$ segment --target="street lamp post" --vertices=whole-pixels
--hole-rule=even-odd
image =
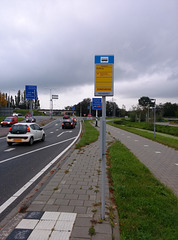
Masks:
[[[155,127],[156,115],[156,99],[152,99],[151,98],[151,102],[153,100],[152,105],[153,103],[154,109],[154,139],[156,135]]]

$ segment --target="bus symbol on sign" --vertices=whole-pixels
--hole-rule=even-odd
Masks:
[[[108,57],[101,57],[101,61],[100,59],[101,63],[108,63]]]

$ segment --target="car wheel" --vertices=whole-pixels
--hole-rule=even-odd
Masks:
[[[64,129],[64,126],[62,126],[62,129]]]
[[[45,134],[43,134],[41,141],[44,142],[45,140]]]
[[[3,127],[3,125],[0,126]]]
[[[10,142],[6,143],[9,145],[7,146],[12,146],[12,143]]]
[[[34,141],[33,137],[31,137],[29,141],[29,145],[32,145]]]

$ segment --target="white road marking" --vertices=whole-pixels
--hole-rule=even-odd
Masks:
[[[176,163],[174,164],[178,166],[178,163]]]
[[[158,151],[155,151],[156,154],[160,154],[162,152]]]
[[[63,134],[66,133],[71,133],[73,131],[67,131],[63,132],[56,136],[59,137]]]
[[[5,152],[9,152],[13,150],[15,150],[15,148],[11,148],[3,151]]]
[[[3,139],[7,138],[5,137],[1,137],[0,140]]]
[[[1,164],[5,162],[10,161],[13,159],[21,157],[25,155],[31,154],[31,153],[39,151],[53,146],[58,145],[65,142],[69,141],[75,138],[76,137],[73,137],[68,139],[52,144],[47,146],[34,150],[21,154],[7,159],[0,161],[0,165]]]
[[[144,147],[149,147],[149,145],[144,145]]]
[[[51,132],[49,133],[53,133],[55,132]]]
[[[135,140],[133,141],[138,142],[140,140]]]
[[[80,130],[77,136],[70,139],[74,139],[74,141],[65,149],[59,154],[48,164],[38,173],[28,182],[20,189],[11,197],[4,203],[0,206],[0,214],[12,203],[30,186],[31,185],[48,169],[66,152],[70,149],[70,148],[78,139],[81,133],[81,122],[80,124]],[[55,144],[49,145],[51,146],[44,147],[40,149],[38,149],[41,150],[54,145],[60,144],[60,143],[68,141],[69,139]],[[34,152],[39,150],[37,150],[33,150],[35,151],[30,151],[28,154]],[[20,154],[22,155],[16,156],[18,157],[26,154]],[[3,161],[9,161],[7,160],[9,159],[5,160]],[[13,159],[12,157],[11,159]]]

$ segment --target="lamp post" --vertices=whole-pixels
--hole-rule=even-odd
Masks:
[[[151,102],[152,105],[154,109],[154,139],[156,134],[155,133],[155,128],[156,114],[156,99],[152,99],[150,100],[154,102]]]

